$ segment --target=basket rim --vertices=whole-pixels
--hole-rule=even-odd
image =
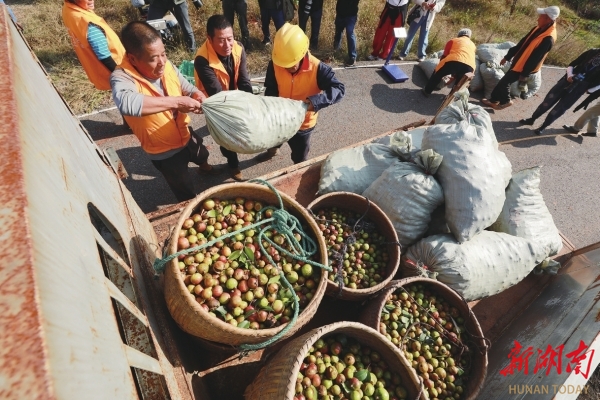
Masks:
[[[386,214],[383,211],[376,203],[366,197],[355,193],[344,191],[337,191],[322,195],[312,201],[306,208],[312,213],[314,207],[322,200],[328,198],[347,196],[356,198],[357,200],[364,201],[368,200],[370,203],[370,207],[374,207],[375,211],[385,217],[385,220],[388,222],[390,230],[393,234],[390,242],[399,242],[397,233]],[[354,289],[344,286],[342,289],[342,293],[367,295],[378,292],[381,290],[393,279],[397,272],[399,267],[402,254],[402,247],[398,251],[398,258],[395,267],[392,268],[387,278],[382,281],[373,287],[362,289]],[[333,282],[327,280],[327,286],[334,288],[334,290],[339,291],[339,286]],[[392,260],[387,264],[388,269],[391,265]],[[343,205],[337,207],[344,209]],[[393,244],[389,244],[388,246],[393,246]]]
[[[185,287],[182,279],[176,279],[178,288],[187,293],[183,300],[195,312],[204,313],[218,329],[226,330],[240,336],[255,337],[259,335],[266,338],[274,336],[285,328],[290,323],[288,322],[275,328],[271,328],[255,330],[234,326],[216,317],[212,316],[197,303],[194,296]],[[181,212],[175,227],[181,227],[184,220],[188,218],[192,215],[196,208],[200,206],[201,201],[225,189],[238,188],[256,189],[271,194],[275,194],[267,186],[253,183],[244,182],[240,183],[227,183],[214,186],[199,194],[193,200],[189,202]],[[172,240],[178,236],[178,230],[174,228],[169,240],[168,255],[174,254],[177,250],[177,240]],[[292,198],[284,192],[278,191],[284,204],[287,202],[297,208],[302,209],[303,207]],[[322,287],[327,285],[327,271],[323,271],[315,292],[315,293],[326,290]],[[320,261],[324,258],[327,264],[327,254],[324,240],[319,244],[321,248]],[[169,268],[175,271],[179,274],[178,259],[175,258],[168,263]],[[298,315],[298,319],[314,302],[321,300],[315,295]],[[315,233],[319,232],[318,227],[312,218],[308,218],[306,222],[312,229]],[[317,242],[321,242],[322,235],[316,238]]]
[[[489,348],[485,340],[486,340],[480,325],[476,317],[471,308],[463,297],[451,287],[441,282],[434,279],[423,277],[413,276],[391,281],[378,295],[376,299],[386,298],[399,288],[409,284],[421,282],[431,284],[437,288],[443,288],[454,294],[454,299],[446,299],[451,302],[458,301],[463,302],[468,310],[468,319],[472,324],[475,330],[474,334],[479,336],[479,341],[483,342],[483,346],[485,350],[481,356],[483,359],[483,365],[484,369],[482,375],[481,380],[478,384],[478,389],[463,400],[474,400],[476,396],[487,378],[487,368],[489,363],[488,356]],[[384,301],[380,301],[377,305],[377,326],[381,321],[381,313],[385,303]]]

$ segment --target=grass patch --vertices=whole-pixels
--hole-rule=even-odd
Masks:
[[[97,91],[87,79],[71,47],[61,16],[62,2],[55,0],[8,0],[24,29],[24,35],[51,77],[55,85],[76,114],[113,105],[109,93]],[[461,27],[472,28],[475,43],[503,42],[509,40],[516,42],[535,25],[537,17],[535,9],[539,4],[532,0],[518,0],[513,15],[509,14],[513,0],[454,0],[447,2],[441,13],[437,16],[430,33],[428,53],[442,49],[447,40],[455,36]],[[595,10],[588,6],[594,2],[582,0],[564,0],[558,4],[561,8],[557,43],[545,62],[554,65],[565,66],[587,48],[600,46],[600,19],[585,19],[581,15],[595,16]],[[359,17],[355,32],[358,43],[358,60],[365,60],[370,52],[374,32],[382,7],[381,0],[361,0],[359,7]],[[248,3],[249,30],[254,51],[249,53],[248,66],[251,74],[263,75],[270,57],[270,50],[261,45],[262,37],[259,6],[255,0]],[[335,0],[325,0],[318,50],[314,54],[329,63],[340,64],[346,57],[345,38],[341,51],[333,52]],[[96,13],[102,16],[117,33],[129,21],[139,19],[139,12],[126,0],[106,0],[96,2]],[[205,39],[205,23],[209,16],[222,12],[220,0],[206,0],[203,7],[198,10],[189,2],[190,17],[198,47]],[[167,47],[169,59],[177,65],[185,59],[190,59],[194,56],[187,53],[180,41]],[[241,36],[236,21],[234,31],[237,38]],[[274,35],[274,27],[271,23],[271,34]],[[573,8],[566,8],[570,2]],[[297,24],[297,16],[292,22]]]

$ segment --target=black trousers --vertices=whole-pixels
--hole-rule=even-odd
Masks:
[[[160,171],[172,191],[179,202],[191,199],[195,197],[194,187],[192,177],[189,171],[188,165],[191,159],[191,155],[189,149],[186,147],[174,155],[164,160],[151,160],[153,165]]]
[[[444,76],[451,75],[455,77],[455,84],[459,82],[465,74],[474,71],[472,67],[468,65],[461,62],[455,61],[449,61],[444,64],[439,70],[433,73],[425,87],[425,91],[430,94],[436,88]]]
[[[239,25],[242,36],[242,43],[246,46],[249,40],[250,36],[248,28],[247,13],[247,5],[246,0],[222,0],[222,4],[223,14],[231,24],[233,27],[234,23],[234,14],[237,14],[238,20]]]
[[[171,1],[160,1],[162,2],[155,1],[150,4],[148,11],[147,20],[159,19],[163,18],[167,11],[171,11],[175,17],[182,30],[184,40],[188,50],[195,52],[195,40],[189,17],[187,1],[186,0],[179,4],[175,4]]]
[[[225,148],[222,146],[220,146],[220,150],[222,155],[227,159],[227,163],[230,168],[237,168],[239,167],[239,163],[238,154]]]
[[[495,87],[492,92],[489,100],[492,102],[498,102],[502,105],[507,103],[511,100],[510,95],[510,85],[515,82],[519,80],[520,73],[515,71],[509,70],[501,79]]]
[[[295,165],[306,160],[310,149],[310,138],[313,131],[315,127],[314,127],[299,131],[291,138],[287,142],[290,147],[291,151],[291,158]],[[282,145],[274,147],[279,149]]]
[[[533,113],[532,118],[536,119],[542,116],[547,111],[551,109],[541,127],[542,130],[550,125],[564,114],[568,109],[572,107],[583,94],[585,94],[590,85],[586,82],[579,82],[569,83],[565,74],[553,87],[552,87],[542,102]]]

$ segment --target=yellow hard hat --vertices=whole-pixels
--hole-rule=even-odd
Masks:
[[[308,51],[309,47],[309,40],[308,38],[299,26],[286,23],[277,31],[274,39],[274,43],[272,53],[272,60],[275,65],[284,68],[290,68],[297,64],[305,55]]]

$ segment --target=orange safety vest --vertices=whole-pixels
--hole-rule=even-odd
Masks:
[[[441,60],[434,70],[437,71],[447,62],[452,61],[456,61],[471,66],[475,70],[476,66],[475,59],[476,51],[476,47],[469,37],[464,36],[460,36],[462,37],[455,38],[451,40],[452,44],[449,54]]]
[[[150,154],[157,154],[184,147],[190,139],[190,133],[188,127],[190,119],[187,114],[172,109],[157,113],[139,117],[123,115],[135,135],[139,140],[144,151]],[[135,80],[138,92],[146,96],[162,96],[146,78],[142,77],[129,61],[126,56],[118,67],[124,71]],[[165,71],[161,79],[165,96],[182,96],[182,88],[175,69],[169,61],[165,67]]]
[[[313,95],[321,93],[321,89],[317,86],[317,74],[320,60],[308,53],[306,54],[300,69],[294,76],[284,68],[278,66],[273,63],[275,76],[277,82],[279,95],[281,97],[297,100],[304,100]],[[307,111],[304,121],[299,130],[305,130],[313,127],[316,125],[318,113],[313,111]]]
[[[557,36],[556,27],[556,23],[553,23],[551,27],[530,42],[528,46],[523,51],[520,57],[516,63],[511,68],[512,71],[518,72],[522,72],[523,69],[529,57],[535,48],[541,43],[543,39],[549,36],[553,37],[553,42],[556,42]],[[547,52],[539,63],[531,72],[532,73],[538,72],[542,66],[548,54]],[[525,42],[527,41],[529,37],[535,33],[537,29],[534,29],[528,36]]]
[[[208,62],[209,66],[213,69],[218,80],[221,83],[223,90],[229,90],[229,81],[230,77],[209,40],[207,39],[204,43],[198,50],[196,54],[196,57],[200,56],[205,58]],[[235,42],[231,54],[233,58],[234,72],[234,86],[236,90],[239,73],[239,67],[241,60],[242,46]],[[194,69],[194,74],[196,86],[208,97],[208,95],[196,71]]]
[[[110,90],[110,76],[111,72],[100,62],[87,40],[88,24],[93,23],[103,30],[107,40],[109,49],[116,64],[120,64],[124,58],[125,50],[118,36],[102,18],[91,11],[82,8],[66,0],[63,6],[62,13],[63,20],[66,27],[76,54],[89,79],[98,90]]]

